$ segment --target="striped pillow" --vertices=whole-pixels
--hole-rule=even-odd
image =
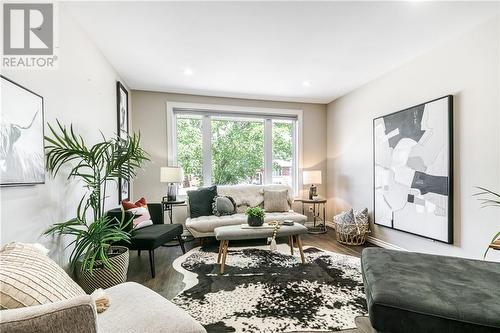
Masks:
[[[81,295],[86,295],[81,287],[71,279],[67,273],[46,255],[47,251],[43,246],[36,244],[10,243],[3,247],[0,251],[0,309],[11,309],[49,303],[72,298]]]

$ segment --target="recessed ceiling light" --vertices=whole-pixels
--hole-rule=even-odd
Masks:
[[[184,75],[188,76],[192,76],[194,73],[193,69],[189,68],[185,68],[183,72],[184,74]]]
[[[302,86],[305,87],[310,87],[311,85],[311,84],[308,80],[304,80],[303,82],[302,80]]]

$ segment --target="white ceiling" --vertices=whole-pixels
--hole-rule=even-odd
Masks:
[[[498,13],[498,3],[446,2],[429,2],[408,1],[404,2],[89,2],[75,2],[63,4],[88,33],[131,89],[187,93],[217,96],[325,103],[341,96],[448,40],[456,37]],[[192,76],[184,73],[187,67],[193,71]],[[304,81],[311,84],[304,87]]]

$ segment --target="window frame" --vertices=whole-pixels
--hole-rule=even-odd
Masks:
[[[272,121],[281,119],[294,120],[293,139],[295,143],[292,158],[293,172],[292,180],[294,196],[298,196],[301,183],[301,179],[299,179],[299,171],[303,169],[303,127],[302,123],[303,117],[303,110],[297,109],[282,109],[224,105],[204,104],[166,101],[166,108],[167,134],[167,161],[168,165],[177,165],[177,127],[176,114],[182,113],[188,115],[200,115],[202,120],[203,167],[203,179],[205,186],[211,183],[212,164],[211,161],[211,116],[228,117],[226,116],[237,117],[262,118],[264,125],[264,184],[272,184],[272,164],[273,160],[272,143]]]

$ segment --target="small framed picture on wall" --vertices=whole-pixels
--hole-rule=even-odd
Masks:
[[[118,81],[116,86],[117,92],[117,134],[120,139],[126,140],[128,135],[129,128],[128,119],[128,92],[124,86]]]
[[[116,85],[117,97],[117,134],[119,142],[123,142],[127,141],[128,136],[129,132],[128,103],[128,92],[121,82],[117,81]],[[130,184],[127,179],[119,178],[118,181],[118,199],[120,204],[124,200],[130,200]]]
[[[120,178],[119,181],[119,203],[120,203],[124,200],[130,200],[130,183],[126,179]]]

